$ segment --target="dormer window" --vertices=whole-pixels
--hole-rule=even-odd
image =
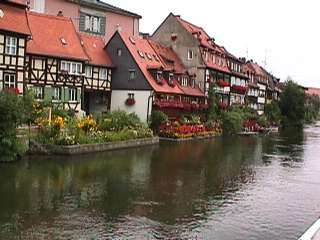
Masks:
[[[162,77],[163,75],[162,71],[157,71],[156,76],[156,78],[157,82],[161,82],[162,81]]]
[[[184,87],[188,86],[188,78],[187,77],[183,77],[182,80],[181,85]]]
[[[142,51],[138,51],[139,56],[142,58],[144,58],[145,57],[143,52]]]
[[[195,79],[192,79],[192,85],[191,83],[193,89],[194,87],[195,89],[196,82],[195,84]]]
[[[172,86],[174,79],[174,74],[173,73],[169,73],[169,84],[171,84]]]

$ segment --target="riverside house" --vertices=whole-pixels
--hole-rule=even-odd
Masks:
[[[131,36],[117,31],[106,46],[113,63],[118,67],[114,70],[112,84],[112,91],[111,110],[121,109],[130,112],[135,112],[143,120],[147,120],[150,115],[153,108],[165,111],[170,117],[174,117],[184,112],[200,111],[206,108],[204,93],[200,89],[195,83],[194,76],[187,71],[178,57],[171,49],[163,46],[150,40]]]
[[[107,42],[116,31],[122,31],[134,36],[139,36],[139,21],[142,16],[111,5],[99,0],[28,0],[31,11],[53,15],[62,15],[66,17],[71,18],[77,31],[79,32],[83,32],[103,37]]]
[[[28,25],[27,16],[25,10],[26,6],[18,1],[14,1],[10,2],[0,2],[0,90],[5,89],[9,89],[12,91],[19,93],[23,93],[25,87],[24,82],[24,69],[25,63],[26,41],[30,38],[31,34]]]
[[[215,40],[206,33],[204,29],[189,22],[183,19],[178,15],[170,14],[157,29],[152,36],[153,40],[173,49],[175,51],[186,67],[188,71],[196,76],[196,83],[203,92],[208,96],[211,84],[216,83],[216,92],[220,98],[220,104],[222,108],[227,107],[233,104],[244,104],[244,97],[246,93],[247,77],[246,75],[242,74],[242,62],[231,54],[224,48],[215,43]]]
[[[19,3],[9,1],[0,5],[0,9],[3,16],[0,21],[0,30],[3,36],[2,47],[2,59],[4,63],[1,67],[2,71],[0,76],[1,88],[12,88],[17,92],[23,93],[25,89],[33,89],[39,101],[51,101],[55,104],[59,105],[66,109],[72,109],[78,112],[86,111],[88,113],[98,114],[109,110],[111,94],[111,83],[112,63],[105,49],[105,42],[104,38],[76,32],[74,25],[70,18],[65,17],[42,14],[26,10],[26,5]]]

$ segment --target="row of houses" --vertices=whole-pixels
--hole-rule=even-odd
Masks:
[[[171,117],[192,112],[200,114],[208,107],[209,90],[213,87],[219,99],[221,109],[234,105],[248,105],[262,115],[266,103],[279,99],[280,92],[278,79],[253,61],[235,57],[222,46],[218,45],[203,29],[171,13],[161,24],[152,35],[139,35],[139,15],[113,6],[98,0],[33,0],[26,2],[22,0],[8,0],[0,2],[0,89],[14,89],[21,94],[32,88],[39,101],[50,101],[65,108],[89,114],[99,114],[112,110],[120,109],[137,113],[141,119],[147,120],[154,108],[164,111]]]

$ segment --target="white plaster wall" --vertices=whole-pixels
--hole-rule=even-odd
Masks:
[[[256,102],[263,104],[265,104],[265,98],[258,97],[258,101]]]
[[[142,121],[147,121],[147,117],[150,113],[151,115],[152,106],[152,102],[151,98],[148,98],[152,95],[152,91],[139,91],[119,90],[113,90],[111,96],[111,111],[119,110],[123,110],[129,113],[136,113]],[[135,101],[136,101],[135,105],[131,106],[127,106],[125,103],[129,93],[135,94],[134,95]],[[148,101],[150,101],[149,107],[149,114],[148,112]]]

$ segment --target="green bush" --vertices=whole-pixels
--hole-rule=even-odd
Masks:
[[[304,121],[305,115],[305,95],[304,91],[300,86],[293,82],[293,81],[290,80],[285,83],[285,86],[281,95],[280,101],[279,104],[282,116],[282,121],[283,125],[288,126],[286,125],[293,126],[302,126]]]
[[[13,93],[1,91],[0,94],[0,161],[11,161],[15,160],[17,156],[23,152],[22,144],[18,140],[16,134],[16,127],[22,122],[24,118],[23,114],[23,103],[21,98]]]
[[[151,119],[150,126],[153,131],[157,133],[160,125],[165,123],[168,122],[168,116],[166,114],[161,111],[153,111],[151,115]]]
[[[271,103],[266,105],[265,108],[265,115],[267,119],[270,123],[279,123],[279,122],[281,118],[281,113],[279,105],[277,102],[273,102]]]
[[[241,131],[243,122],[243,118],[241,113],[237,111],[227,111],[223,113],[223,124],[222,122],[223,133],[226,135],[230,135],[239,133]]]
[[[101,130],[106,131],[120,131],[124,129],[125,128],[135,128],[136,126],[141,124],[141,122],[139,118],[135,113],[131,113],[129,114],[124,111],[122,111],[118,110],[118,111],[111,112],[106,114],[101,118],[98,120]]]

